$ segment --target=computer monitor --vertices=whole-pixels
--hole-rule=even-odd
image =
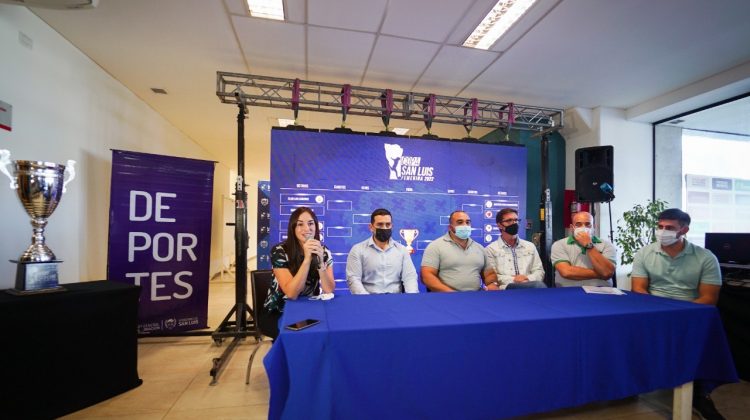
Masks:
[[[713,253],[718,259],[720,263],[750,264],[750,233],[705,233],[705,247]]]

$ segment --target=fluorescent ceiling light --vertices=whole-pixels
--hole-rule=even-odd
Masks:
[[[248,8],[252,17],[262,18],[277,20],[284,20],[284,13],[283,0],[247,0]]]
[[[392,131],[399,135],[404,135],[410,130],[407,128],[397,128],[399,127],[395,128]]]
[[[280,127],[285,127],[289,125],[294,125],[295,120],[291,119],[287,119],[279,118],[278,121]]]
[[[492,9],[466,40],[462,46],[486,50],[496,42],[537,0],[499,0]]]

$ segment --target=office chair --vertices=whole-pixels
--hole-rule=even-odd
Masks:
[[[252,314],[255,325],[255,337],[257,345],[250,355],[249,361],[246,373],[246,384],[249,384],[251,370],[254,358],[258,350],[263,343],[263,336],[268,334],[263,328],[264,323],[260,322],[261,317],[266,317],[263,309],[264,303],[268,295],[268,290],[272,283],[273,279],[272,270],[255,270],[251,272],[252,308]]]

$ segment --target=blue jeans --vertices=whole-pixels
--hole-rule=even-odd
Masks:
[[[548,287],[541,281],[527,281],[529,282],[517,283],[511,283],[506,286],[506,290],[513,289],[520,289],[543,288]]]

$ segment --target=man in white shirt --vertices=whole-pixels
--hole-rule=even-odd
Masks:
[[[518,238],[519,222],[517,209],[505,208],[496,213],[496,222],[501,233],[500,237],[485,248],[485,253],[492,267],[497,275],[497,281],[486,284],[487,290],[501,290],[519,288],[545,288],[546,286],[543,281],[545,272],[536,247],[531,242]]]
[[[369,226],[372,236],[352,247],[348,255],[346,269],[347,283],[352,294],[418,293],[417,278],[416,270],[409,253],[404,246],[392,239],[392,215],[387,209],[377,209],[372,214]]]

